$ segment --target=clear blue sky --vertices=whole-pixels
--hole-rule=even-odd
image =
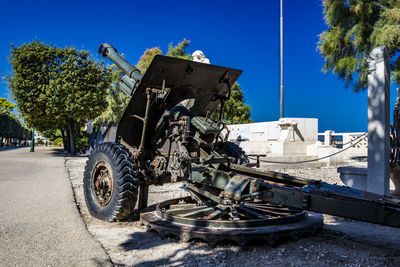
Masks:
[[[98,59],[97,50],[100,43],[108,42],[125,54],[128,61],[135,65],[146,48],[158,46],[165,52],[170,42],[175,44],[185,38],[191,41],[189,52],[201,49],[213,64],[237,68],[245,70],[238,81],[245,93],[246,103],[251,106],[252,119],[257,122],[275,120],[279,119],[279,0],[249,1],[228,0],[224,1],[77,1],[12,1],[6,0],[1,3],[0,14],[0,74],[10,73],[11,67],[8,62],[10,44],[20,45],[36,39],[40,41],[63,47],[67,45],[88,50]],[[284,0],[285,98],[285,117],[313,117],[319,119],[319,131],[331,129],[337,132],[350,131],[365,131],[367,127],[367,92],[356,94],[350,89],[345,89],[343,82],[333,75],[322,73],[323,60],[316,48],[319,34],[326,28],[323,18],[321,0]],[[0,83],[0,96],[9,98],[6,84]],[[392,85],[392,110],[394,105],[395,91]]]

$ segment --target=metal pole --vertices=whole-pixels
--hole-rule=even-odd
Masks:
[[[30,152],[34,152],[34,128],[32,128],[32,134],[31,139]]]
[[[280,0],[280,118],[283,118],[284,116],[284,93],[283,66],[283,9],[282,4],[283,0]]]

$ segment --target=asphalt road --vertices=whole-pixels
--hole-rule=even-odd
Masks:
[[[71,185],[64,169],[64,157],[50,148],[36,147],[35,152],[31,154],[26,146],[22,148],[0,151],[0,266],[107,266],[111,265],[108,255],[104,251],[99,242],[92,237],[87,231],[74,201]]]

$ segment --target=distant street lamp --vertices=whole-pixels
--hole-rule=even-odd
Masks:
[[[31,139],[30,152],[34,152],[34,128],[32,128],[32,134]]]

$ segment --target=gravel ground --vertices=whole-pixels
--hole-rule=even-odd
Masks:
[[[77,158],[65,158],[65,166],[70,178],[75,195],[76,201],[88,230],[103,246],[116,266],[243,266],[355,266],[400,266],[400,229],[360,222],[332,216],[324,215],[324,228],[314,236],[301,239],[297,241],[290,241],[274,247],[267,246],[262,244],[255,244],[245,249],[231,244],[227,244],[213,248],[204,243],[184,243],[169,239],[161,240],[158,235],[145,231],[137,221],[130,221],[107,223],[91,217],[88,213],[83,196],[82,183],[83,173],[86,157]],[[281,171],[306,178],[320,179],[327,182],[341,184],[335,167],[312,169],[286,169]],[[149,205],[168,199],[185,196],[186,192],[180,188],[181,183],[150,187]]]

